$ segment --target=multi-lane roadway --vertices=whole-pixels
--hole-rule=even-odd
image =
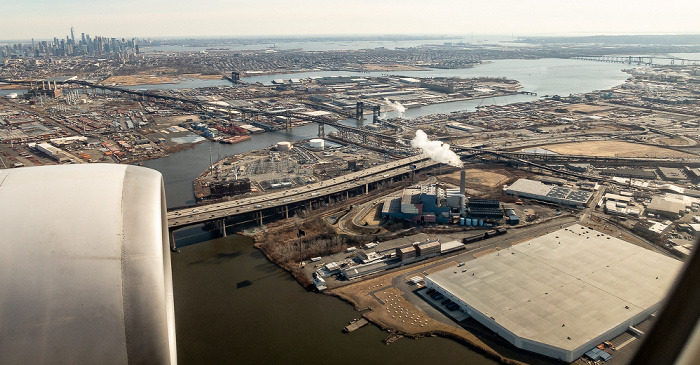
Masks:
[[[408,173],[412,170],[418,170],[435,165],[438,163],[421,156],[413,156],[355,172],[339,177],[282,191],[225,202],[221,202],[174,210],[167,213],[168,223],[169,228],[173,229],[216,220],[277,207],[281,207],[309,200],[318,199],[350,190],[360,188],[368,189],[370,184]]]

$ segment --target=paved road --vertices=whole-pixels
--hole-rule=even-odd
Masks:
[[[438,164],[419,155],[373,167],[336,178],[288,190],[226,202],[215,203],[170,211],[167,215],[169,227],[174,228],[186,226],[270,208],[284,206],[289,204],[339,193],[379,181],[410,172],[412,164],[421,169]]]

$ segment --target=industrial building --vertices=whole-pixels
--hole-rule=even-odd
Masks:
[[[685,210],[686,208],[686,204],[679,200],[668,197],[654,196],[651,201],[648,205],[646,209],[647,212],[652,214],[661,216],[673,219],[678,219]]]
[[[578,207],[584,207],[588,202],[592,196],[591,192],[544,184],[543,182],[526,179],[520,179],[505,189],[506,194],[519,197],[535,199],[553,203]]]
[[[416,222],[435,223],[433,222],[445,223],[449,221],[451,210],[460,211],[464,200],[463,194],[460,198],[454,191],[450,191],[449,200],[445,195],[445,191],[436,187],[435,185],[425,185],[412,188],[408,188],[404,189],[400,197],[388,197],[385,201],[382,210],[382,216],[388,218],[398,218]]]
[[[469,198],[467,205],[467,211],[468,217],[473,218],[483,219],[489,222],[497,222],[503,219],[504,212],[503,211],[498,200]]]
[[[677,168],[667,167],[658,167],[659,173],[663,180],[672,181],[687,180],[686,176],[681,169]]]
[[[600,170],[600,174],[606,176],[613,176],[629,178],[644,179],[657,179],[656,171],[651,170],[635,169],[623,168],[618,169],[604,169]]]
[[[37,150],[43,153],[60,163],[65,163],[70,161],[69,157],[65,155],[63,151],[47,143],[37,143],[35,146]]]
[[[604,341],[611,339],[646,319],[660,308],[661,302],[682,266],[681,262],[577,224],[467,262],[464,266],[451,268],[426,276],[426,286],[436,290],[460,306],[461,310],[518,348],[534,352],[570,363]]]
[[[604,207],[604,211],[608,214],[613,214],[617,215],[628,216],[626,215],[637,217],[641,215],[643,211],[643,208],[633,206],[633,201],[632,197],[609,193],[604,195],[605,204]]]

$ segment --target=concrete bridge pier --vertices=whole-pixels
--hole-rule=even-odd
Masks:
[[[217,221],[217,225],[220,231],[220,233],[222,237],[226,237],[227,236],[226,231],[226,227],[224,218],[219,221]]]
[[[285,219],[288,219],[289,217],[289,212],[288,205],[285,205]]]
[[[258,212],[259,215],[258,220],[259,218],[259,223],[260,227],[263,227],[264,223],[263,225],[263,214],[262,210]]]

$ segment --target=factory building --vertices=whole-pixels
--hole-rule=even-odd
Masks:
[[[659,174],[663,180],[669,181],[673,181],[686,180],[687,178],[681,169],[676,168],[664,167],[658,167]]]
[[[31,99],[40,97],[44,97],[57,98],[63,96],[63,89],[58,87],[57,86],[55,80],[52,87],[50,80],[47,85],[43,80],[40,87],[36,87],[32,86],[23,96],[27,99]]]
[[[63,151],[47,143],[36,143],[36,149],[45,154],[51,158],[61,163],[69,162],[70,160]]]
[[[686,208],[686,204],[679,200],[667,197],[658,196],[654,196],[651,201],[648,205],[646,209],[647,212],[652,214],[661,216],[673,219],[678,219],[685,210]]]
[[[588,202],[592,196],[591,192],[544,184],[543,182],[526,179],[520,179],[505,189],[506,194],[519,197],[535,199],[539,200],[563,205],[567,205],[577,207],[584,207]]]
[[[656,172],[652,170],[634,169],[623,168],[619,169],[602,169],[600,172],[601,175],[608,176],[612,176],[629,178],[644,179],[648,179],[652,180],[657,178]]]
[[[481,199],[469,198],[467,205],[467,211],[468,217],[482,219],[492,222],[500,221],[503,217],[504,213],[498,200],[486,199]]]
[[[439,241],[432,241],[428,242],[424,242],[413,245],[416,249],[417,256],[421,257],[425,257],[433,255],[437,255],[441,253],[441,245]]]
[[[251,186],[250,180],[246,178],[229,181],[220,181],[212,182],[209,186],[210,192],[209,198],[215,199],[227,196],[231,196],[235,195],[244,194],[250,192]]]
[[[434,185],[427,185],[417,187],[404,189],[400,197],[390,197],[385,200],[382,210],[382,216],[386,218],[394,218],[405,219],[410,221],[431,223],[436,222],[445,223],[449,221],[450,213],[452,209],[459,210],[460,206],[450,206],[447,202],[444,190],[438,188]],[[458,204],[463,200],[463,195],[461,199],[452,196],[449,201]]]
[[[660,308],[661,303],[681,268],[682,262],[576,224],[500,251],[489,254],[468,262],[464,266],[452,268],[426,275],[426,286],[437,291],[460,306],[461,310],[516,347],[570,363],[604,341],[610,340],[646,319]]]
[[[410,246],[401,248],[397,248],[396,251],[397,257],[398,257],[403,261],[414,258],[417,256],[417,252],[416,248],[412,245]]]
[[[410,261],[416,259],[422,259],[441,254],[442,247],[439,241],[433,240],[434,241],[416,242],[408,246],[396,248],[396,256],[402,261]]]

